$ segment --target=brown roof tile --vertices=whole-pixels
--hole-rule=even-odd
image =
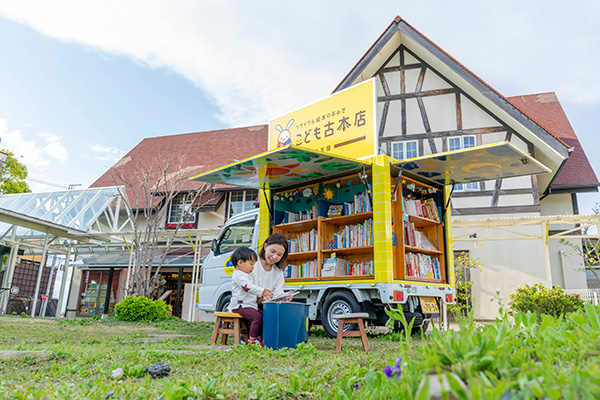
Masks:
[[[144,139],[112,167],[93,183],[90,187],[99,187],[119,185],[123,184],[117,177],[116,172],[122,173],[126,176],[132,177],[139,173],[140,168],[166,159],[170,156],[175,157],[184,156],[185,177],[190,177],[263,152],[267,151],[268,141],[267,143],[268,125],[254,126],[193,133],[171,135]],[[180,189],[185,190],[200,188],[203,183],[195,181],[186,181]],[[135,198],[133,191],[128,188],[127,194],[132,202]]]
[[[564,166],[553,182],[551,186],[573,186],[598,185],[598,180],[580,143],[555,93],[551,92],[546,93],[509,97],[508,100],[513,104],[528,114],[534,120],[548,131],[574,149]]]

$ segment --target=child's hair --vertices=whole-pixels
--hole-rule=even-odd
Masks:
[[[263,244],[259,253],[260,259],[265,259],[266,255],[265,248],[269,246],[274,244],[281,245],[284,249],[284,253],[281,258],[279,262],[275,263],[278,268],[283,270],[287,266],[288,246],[288,241],[284,234],[276,233],[271,235],[267,238]]]
[[[238,262],[252,260],[256,262],[258,259],[256,252],[248,247],[242,246],[235,249],[231,256],[231,262],[233,266],[237,267]]]

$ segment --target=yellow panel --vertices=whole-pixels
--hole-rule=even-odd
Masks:
[[[373,78],[363,83],[355,85],[343,91],[338,92],[328,97],[270,121],[269,126],[269,150],[274,149],[292,144],[310,149],[325,151],[328,153],[361,159],[375,155],[377,151],[375,134],[376,130],[376,86]]]
[[[451,218],[451,212],[449,206],[445,213],[445,220],[447,243],[447,252],[446,257],[447,257],[449,284],[454,287],[455,285],[455,279],[454,256],[454,248],[452,235]],[[444,187],[444,200],[446,203],[449,195],[450,195],[448,187]]]
[[[376,193],[377,195],[373,205],[374,235],[375,240],[374,247],[374,260],[375,282],[390,282],[392,278],[392,269],[393,251],[391,235],[392,230],[391,223],[391,205],[390,201],[391,197],[390,172],[390,159],[385,155],[381,155],[374,158],[372,173],[372,193]]]

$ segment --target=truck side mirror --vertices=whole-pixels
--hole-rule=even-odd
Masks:
[[[213,239],[212,242],[211,246],[211,250],[215,256],[219,254],[218,253],[217,248],[218,250],[217,243],[217,239]]]

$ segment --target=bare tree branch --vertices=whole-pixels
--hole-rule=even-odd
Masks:
[[[123,170],[114,170],[113,180],[116,186],[125,186],[127,192],[132,194],[132,200],[125,193],[121,193],[124,200],[123,204],[132,226],[132,240],[131,249],[134,259],[132,269],[131,279],[126,290],[126,295],[143,296],[155,299],[159,297],[164,281],[160,273],[162,266],[171,250],[179,229],[191,219],[204,204],[195,205],[199,198],[211,189],[213,185],[205,184],[198,188],[184,192],[181,191],[184,183],[188,182],[185,166],[185,156],[169,156],[166,159],[154,159],[144,165],[140,165],[132,175],[126,176]],[[172,205],[177,196],[183,196],[183,207],[173,229],[165,230],[165,224],[168,220]]]

